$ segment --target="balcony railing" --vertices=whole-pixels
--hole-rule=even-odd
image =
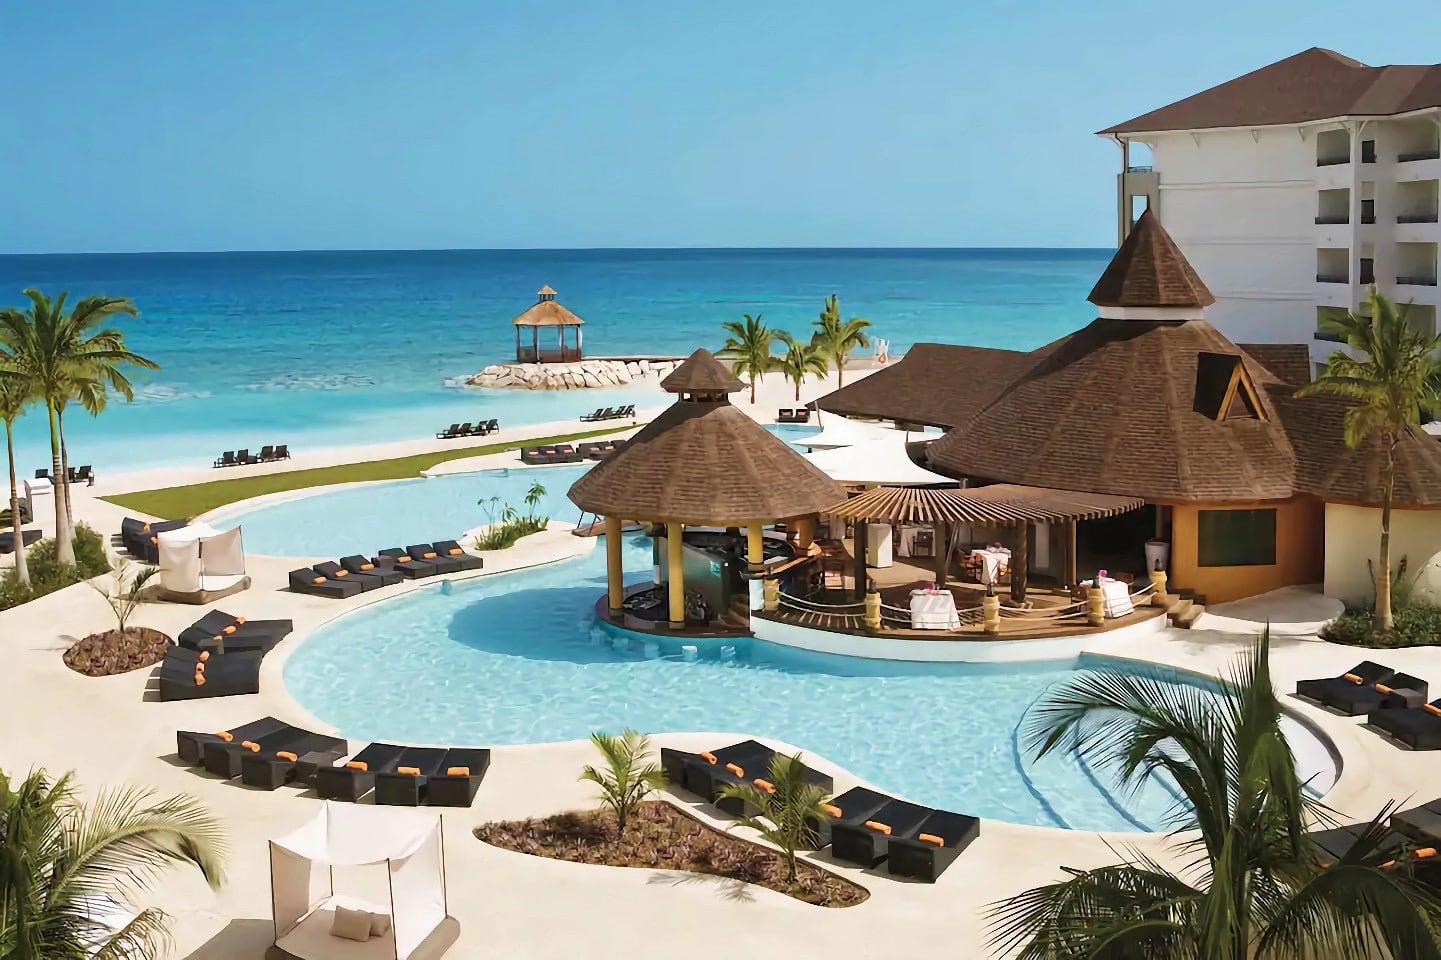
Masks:
[[[1395,221],[1399,224],[1438,223],[1438,212],[1428,212],[1430,213],[1410,214],[1398,214]]]
[[[1398,162],[1406,162],[1441,159],[1441,149],[1433,147],[1423,150],[1398,154],[1397,159]]]
[[[1316,277],[1316,281],[1322,283],[1330,283],[1345,284],[1349,282],[1348,277],[1345,273],[1334,274],[1322,273],[1317,273]]]
[[[1152,165],[1130,165],[1126,167],[1126,173],[1150,173],[1154,172]]]
[[[1319,167],[1346,164],[1350,162],[1350,156],[1338,156],[1340,157],[1318,158],[1315,164]]]
[[[1349,215],[1345,214],[1339,215],[1331,215],[1317,216],[1315,220],[1316,225],[1338,225],[1349,224]]]
[[[1343,335],[1335,331],[1318,329],[1313,334],[1313,340],[1338,343],[1346,342]]]
[[[1428,277],[1412,275],[1413,276],[1399,275],[1396,278],[1397,285],[1428,286],[1437,286],[1437,278],[1434,274]]]

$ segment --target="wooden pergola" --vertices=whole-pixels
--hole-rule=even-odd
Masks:
[[[1072,491],[1013,484],[998,484],[972,488],[875,487],[826,509],[822,513],[856,522],[857,587],[865,581],[866,522],[929,523],[937,527],[937,542],[946,546],[937,551],[936,573],[938,583],[944,586],[949,558],[950,527],[958,523],[1025,527],[1018,539],[1018,555],[1012,565],[1012,597],[1017,603],[1025,599],[1029,551],[1029,524],[1063,522],[1068,524],[1067,581],[1076,583],[1076,522],[1107,517],[1138,509],[1145,502],[1140,498]]]

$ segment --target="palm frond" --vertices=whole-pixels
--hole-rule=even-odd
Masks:
[[[151,908],[141,912],[123,927],[107,937],[94,955],[92,960],[145,960],[167,954],[172,944],[169,929],[170,917],[159,909]]]

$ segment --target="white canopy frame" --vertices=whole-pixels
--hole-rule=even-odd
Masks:
[[[794,440],[793,444],[813,452],[851,446],[891,434],[906,439],[906,433],[878,423],[848,419],[838,415],[831,415],[825,421],[820,432],[814,435]]]
[[[933,472],[916,464],[907,451],[907,434],[900,431],[885,431],[852,445],[814,451],[803,456],[838,482],[851,484],[905,486],[936,485],[956,486],[957,480]]]
[[[196,523],[177,530],[158,533],[157,538],[161,595],[168,599],[191,603],[205,603],[249,588],[250,580],[246,573],[242,533],[240,527],[222,532],[203,523]]]

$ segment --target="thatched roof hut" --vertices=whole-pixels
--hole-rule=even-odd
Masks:
[[[518,362],[564,362],[580,360],[583,356],[583,335],[580,328],[584,323],[583,319],[557,302],[555,290],[546,284],[537,293],[538,301],[512,321],[516,331],[516,358]],[[542,327],[558,329],[557,345],[554,349],[541,343],[540,331]],[[530,328],[530,345],[522,344],[521,328]],[[574,347],[566,343],[567,329],[574,329]]]

